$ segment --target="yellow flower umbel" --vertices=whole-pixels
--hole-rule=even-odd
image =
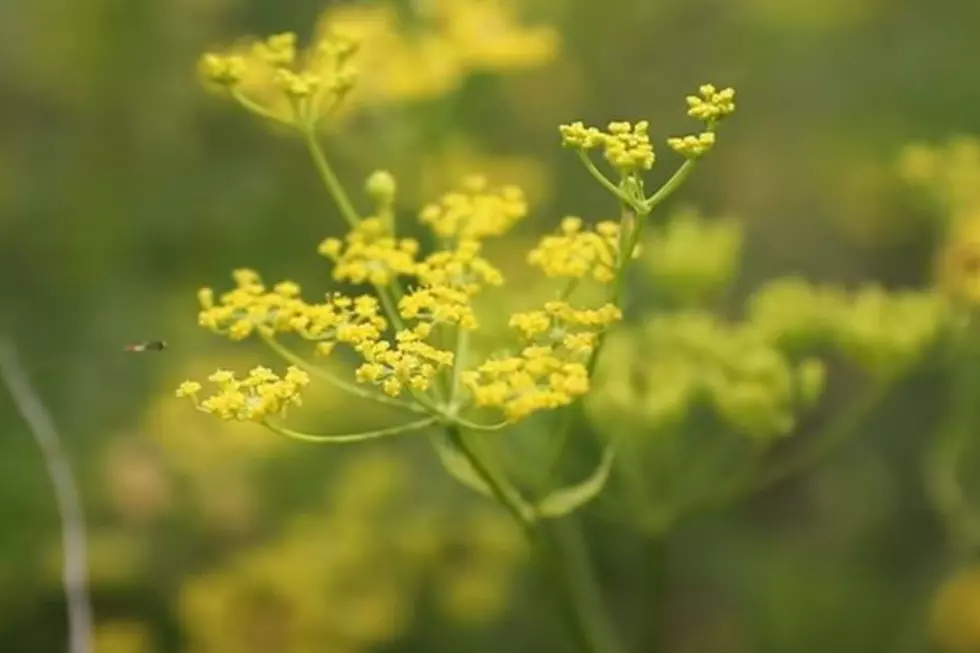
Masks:
[[[582,219],[575,217],[567,217],[562,221],[559,235],[546,236],[527,256],[528,263],[541,269],[547,277],[562,277],[574,279],[592,278],[600,282],[607,283],[613,280],[619,265],[620,225],[611,221],[604,221],[597,224],[593,230],[582,230]],[[639,250],[634,249],[634,259]]]
[[[623,176],[650,170],[655,162],[655,156],[649,136],[649,122],[641,121],[634,125],[628,122],[610,122],[605,132],[593,127],[587,127],[581,122],[561,126],[560,130],[564,145],[585,151],[598,148],[602,150],[606,160]]]
[[[505,234],[515,223],[527,215],[528,207],[522,189],[511,186],[491,190],[485,177],[475,175],[464,179],[460,189],[445,194],[437,201],[426,206],[419,214],[420,222],[430,227],[438,238],[446,240],[452,239],[457,241],[480,240]]]
[[[462,380],[479,407],[500,407],[509,420],[518,420],[538,410],[553,409],[570,403],[587,392],[590,386],[587,363],[596,348],[598,332],[621,318],[621,311],[610,303],[596,310],[574,308],[562,301],[547,302],[543,310],[515,314],[511,319],[511,326],[519,331],[527,346],[516,356],[489,360],[473,371],[464,373]]]
[[[198,382],[186,381],[181,384],[176,393],[178,397],[190,397],[201,411],[213,414],[226,421],[263,421],[269,417],[284,416],[289,405],[301,405],[300,390],[310,383],[309,375],[295,367],[289,367],[285,375],[281,378],[269,369],[261,366],[252,369],[245,379],[237,379],[232,371],[218,370],[208,378],[217,386],[218,392],[204,399],[197,397],[202,388]]]
[[[200,58],[199,71],[205,81],[217,90],[226,92],[242,106],[253,113],[277,123],[304,128],[312,126],[338,105],[354,85],[356,75],[349,61],[357,49],[356,41],[333,33],[321,39],[302,52],[297,49],[297,36],[291,32],[271,36],[262,41],[252,42],[226,52],[213,52],[205,54]]]
[[[624,211],[621,228],[624,233],[625,245],[621,250],[632,252],[638,244],[649,214],[682,184],[692,171],[694,164],[715,145],[717,124],[735,111],[734,90],[729,88],[719,91],[711,84],[700,86],[699,95],[687,97],[688,115],[701,121],[704,125],[703,132],[693,136],[667,139],[668,145],[686,159],[666,183],[650,196],[644,189],[644,174],[652,169],[657,160],[649,133],[649,124],[646,120],[633,123],[622,121],[610,122],[605,130],[575,122],[559,126],[563,146],[576,151],[581,162],[596,181],[618,199]],[[593,162],[590,153],[597,149],[602,151],[603,157],[616,174],[611,178]]]
[[[397,240],[391,235],[387,225],[379,218],[368,218],[359,223],[346,237],[344,242],[334,238],[325,239],[319,246],[319,253],[334,261],[333,278],[339,281],[348,281],[355,284],[368,282],[374,285],[387,285],[399,276],[411,275],[415,268],[415,256],[420,246],[416,241],[409,239]]]
[[[417,212],[418,223],[432,232],[434,249],[424,252],[420,240],[396,236],[397,182],[388,171],[373,172],[362,187],[371,211],[363,214],[332,171],[315,130],[318,120],[345,95],[353,78],[347,62],[355,50],[353,40],[327,37],[302,54],[292,34],[282,34],[253,45],[249,50],[204,56],[203,74],[255,114],[296,128],[302,135],[318,174],[347,227],[347,233],[322,240],[318,252],[331,261],[334,281],[369,286],[367,294],[331,293],[319,304],[302,299],[299,285],[286,280],[268,289],[254,270],[236,270],[235,288],[216,297],[210,288],[199,292],[201,326],[237,341],[256,334],[293,365],[283,378],[260,366],[243,379],[221,369],[209,378],[219,388],[214,395],[201,399],[201,384],[187,380],[177,391],[202,410],[226,420],[259,421],[278,433],[309,442],[354,442],[436,427],[433,442],[447,470],[465,485],[503,501],[524,524],[570,512],[599,493],[611,469],[614,449],[605,446],[600,463],[580,485],[553,491],[530,506],[506,478],[496,478],[468,445],[464,432],[495,430],[539,412],[568,406],[589,392],[595,365],[611,326],[621,320],[627,268],[639,253],[641,232],[653,208],[677,188],[692,168],[690,158],[656,194],[645,196],[642,175],[656,163],[647,121],[611,123],[605,132],[578,123],[560,128],[566,146],[577,149],[588,170],[621,200],[622,218],[585,227],[581,218],[565,217],[557,234],[546,235],[525,259],[534,268],[564,284],[540,308],[510,315],[517,345],[484,358],[471,351],[471,334],[481,328],[474,301],[487,288],[507,285],[503,274],[485,255],[486,240],[504,235],[529,213],[526,194],[515,185],[493,186],[483,176],[472,176]],[[309,373],[355,396],[425,415],[424,419],[362,433],[319,435],[294,431],[277,422],[289,406],[298,404]],[[419,9],[467,35],[486,19],[501,18],[498,28],[510,25],[492,4],[476,0],[454,3],[438,0]],[[307,359],[280,340],[293,336],[313,344],[313,353],[326,357],[342,346],[359,359],[347,380]],[[524,36],[513,34],[495,50],[486,43],[467,43],[470,66],[515,61]],[[691,110],[711,128],[732,111],[731,92],[702,91],[703,101]],[[381,40],[387,9],[356,9],[347,17]],[[587,156],[596,147],[619,176],[616,182],[604,177]],[[488,425],[468,419],[468,413],[500,412],[502,421]],[[574,301],[583,281],[591,282],[594,300]],[[417,45],[425,41],[427,27],[419,31]]]

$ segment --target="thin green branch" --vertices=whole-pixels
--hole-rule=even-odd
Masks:
[[[621,189],[600,171],[585,151],[577,150],[578,156],[589,173],[605,188],[614,195],[621,201],[633,206],[635,205],[635,201],[631,198]]]
[[[487,484],[491,489],[496,499],[515,520],[529,538],[533,541],[533,514],[530,508],[506,477],[494,470],[476,451],[473,445],[457,426],[449,425],[446,431],[448,439],[453,446],[460,452],[476,472]]]
[[[340,210],[343,217],[351,228],[355,228],[361,219],[353,204],[329,164],[323,150],[316,137],[316,132],[311,128],[301,130],[306,144],[322,182],[334,200]]]
[[[461,376],[468,355],[469,337],[469,332],[457,325],[456,330],[456,342],[452,370],[450,390],[450,404],[456,404],[461,388]]]
[[[408,402],[393,398],[383,394],[370,391],[353,383],[345,381],[323,368],[308,361],[277,341],[271,336],[262,334],[263,339],[268,345],[272,349],[283,358],[298,367],[344,391],[361,398],[419,413],[427,414],[431,411],[425,407],[414,402]]]
[[[379,298],[384,312],[389,321],[396,330],[403,330],[405,326],[394,300],[393,300],[386,287],[376,283],[374,286],[376,293]]]
[[[311,434],[294,430],[274,423],[269,420],[264,420],[263,425],[282,435],[305,442],[325,444],[340,444],[355,443],[404,434],[423,429],[436,423],[437,417],[431,417],[421,420],[387,428],[349,434]]]
[[[460,417],[444,413],[444,416],[448,422],[455,425],[469,430],[487,432],[498,431],[510,426],[514,423],[506,421],[487,425],[476,423]]]
[[[697,159],[687,159],[663,185],[649,198],[643,202],[641,212],[650,213],[654,208],[665,200],[675,191],[679,188],[690,175],[697,163]]]
[[[246,96],[238,89],[231,89],[231,96],[244,108],[254,114],[260,117],[290,128],[297,128],[294,122],[281,118]]]

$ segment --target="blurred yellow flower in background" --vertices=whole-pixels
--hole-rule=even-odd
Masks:
[[[946,242],[939,251],[936,266],[937,282],[940,290],[951,297],[975,304],[980,303],[980,210],[976,214],[962,218],[951,226]]]
[[[96,625],[93,635],[93,649],[95,653],[152,653],[154,649],[149,632],[145,626],[137,621],[112,621]]]
[[[408,462],[396,453],[368,450],[351,457],[331,482],[323,510],[289,520],[275,539],[242,551],[228,562],[188,579],[180,589],[179,612],[193,653],[304,653],[308,651],[361,651],[399,638],[411,625],[414,609],[426,584],[434,583],[440,606],[466,622],[491,620],[501,615],[524,553],[522,538],[506,517],[496,511],[451,508],[443,502],[438,508],[418,502],[416,477]]]
[[[941,585],[933,600],[931,624],[933,636],[943,649],[952,653],[973,653],[980,650],[980,566],[974,566],[956,572]]]
[[[479,71],[503,73],[546,65],[558,55],[559,35],[551,27],[526,27],[520,23],[517,14],[518,3],[501,0],[432,0],[413,3],[411,20],[406,20],[405,12],[399,13],[392,4],[369,5],[343,5],[329,8],[322,14],[316,30],[316,34],[342,33],[356,38],[362,45],[358,63],[359,75],[357,88],[353,91],[348,105],[341,108],[341,113],[354,111],[357,106],[371,106],[433,99],[456,91],[468,74]]]
[[[478,170],[499,185],[519,185],[526,196],[529,205],[540,206],[550,201],[553,194],[552,171],[541,161],[528,157],[516,155],[493,154],[481,151],[476,143],[458,134],[421,153],[421,160],[415,159],[411,162],[412,174],[399,175],[405,182],[400,190],[399,201],[406,208],[413,209],[424,204]]]
[[[906,182],[927,192],[931,201],[938,205],[944,232],[936,263],[936,282],[939,290],[949,297],[969,303],[980,303],[980,139],[958,135],[941,145],[911,144],[901,152],[898,163],[898,174]]]
[[[172,504],[173,492],[171,480],[159,456],[142,440],[133,439],[128,433],[111,440],[106,449],[102,476],[108,502],[125,521],[132,523],[148,523],[168,511]]]
[[[905,182],[922,188],[930,193],[934,201],[938,202],[944,210],[944,218],[955,220],[980,209],[980,138],[965,136],[959,136],[950,139],[943,145],[931,145],[919,143],[908,145],[900,154],[898,164],[898,174]]]

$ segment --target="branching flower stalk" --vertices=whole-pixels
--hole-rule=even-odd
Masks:
[[[446,470],[464,485],[497,501],[518,524],[554,583],[570,634],[585,653],[603,653],[616,648],[589,592],[593,584],[543,522],[574,512],[601,492],[612,469],[614,450],[608,443],[595,470],[583,481],[528,499],[486,452],[478,433],[508,427],[540,411],[564,410],[561,431],[553,434],[560,452],[573,422],[568,411],[587,393],[610,326],[621,319],[627,275],[652,212],[683,183],[701,157],[713,148],[717,125],[734,111],[734,91],[706,85],[688,99],[688,114],[704,124],[699,133],[666,141],[685,160],[663,186],[648,196],[642,176],[653,168],[655,157],[646,122],[613,122],[604,130],[577,123],[560,127],[562,145],[576,151],[586,170],[622,207],[620,220],[587,225],[581,218],[568,216],[528,254],[527,262],[548,277],[562,282],[562,291],[537,310],[511,315],[516,345],[510,352],[477,361],[468,334],[481,326],[472,301],[486,288],[505,284],[503,274],[481,254],[485,240],[503,235],[529,212],[522,190],[513,186],[494,188],[483,177],[473,177],[419,211],[418,220],[431,230],[440,248],[425,255],[418,241],[396,236],[394,213],[397,184],[384,170],[371,174],[363,188],[372,210],[363,214],[339,181],[319,140],[319,127],[355,84],[356,75],[350,64],[357,47],[353,40],[334,34],[300,53],[294,34],[279,34],[232,52],[203,55],[200,69],[206,82],[258,117],[297,134],[305,144],[317,172],[348,228],[347,235],[323,239],[317,251],[332,262],[335,281],[369,286],[374,293],[351,296],[331,292],[318,302],[305,301],[297,284],[286,280],[269,288],[254,270],[235,270],[235,288],[219,295],[209,288],[200,290],[200,326],[237,341],[257,335],[290,364],[284,375],[258,366],[243,377],[222,369],[209,376],[217,391],[203,398],[201,383],[185,380],[176,393],[191,400],[198,409],[226,420],[259,422],[279,434],[309,443],[352,443],[425,431]],[[395,426],[352,434],[314,434],[297,431],[283,424],[288,408],[302,404],[302,393],[314,377],[355,396],[425,415]],[[350,349],[361,361],[349,382],[311,361],[283,342],[284,337],[308,342],[317,356],[330,356],[338,346]],[[608,286],[606,296],[599,305],[580,305],[574,293],[586,279]],[[472,411],[499,413],[501,420],[489,423],[467,416]],[[590,156],[600,150],[612,173],[607,175]]]

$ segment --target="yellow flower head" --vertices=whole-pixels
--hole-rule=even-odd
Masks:
[[[515,186],[508,186],[498,189],[491,189],[484,177],[474,176],[464,180],[461,189],[445,194],[437,202],[427,205],[419,214],[419,221],[429,226],[438,237],[448,240],[479,240],[504,234],[518,221],[527,215],[528,207],[523,191]]]
[[[251,370],[247,377],[239,379],[230,371],[218,370],[208,378],[217,388],[217,392],[201,401],[197,396],[201,387],[199,383],[188,381],[182,382],[177,395],[190,397],[201,411],[213,414],[226,421],[261,421],[270,416],[284,416],[289,405],[301,405],[300,390],[309,384],[309,376],[297,367],[290,367],[282,378],[267,368],[259,366]]]
[[[244,44],[224,53],[206,53],[200,58],[199,69],[206,82],[234,91],[234,98],[247,109],[263,117],[288,124],[314,123],[340,102],[353,86],[356,75],[348,60],[357,47],[348,38],[330,34],[302,52],[298,49],[296,34],[283,33],[270,36],[263,40]]]
[[[364,343],[378,340],[387,326],[386,320],[382,317],[379,302],[373,295],[361,295],[353,298],[337,293],[329,295],[323,303],[309,306],[303,315],[295,317],[290,326],[305,339],[318,342],[316,352],[324,355],[330,353],[336,343],[344,343],[356,347]]]
[[[399,302],[398,309],[401,317],[407,320],[416,320],[424,323],[437,324],[457,325],[461,328],[471,330],[477,328],[477,320],[470,302],[470,294],[461,289],[443,285],[418,288],[402,298]]]
[[[212,289],[206,288],[198,292],[202,308],[199,314],[199,324],[218,334],[226,335],[233,340],[242,340],[257,331],[263,335],[271,336],[277,333],[295,333],[303,338],[317,343],[316,353],[328,354],[337,342],[353,345],[369,340],[377,340],[388,325],[381,316],[378,299],[367,294],[353,298],[339,294],[328,295],[323,303],[311,304],[300,299],[300,287],[295,282],[283,281],[267,292],[258,274],[251,270],[243,269],[233,273],[238,287],[220,296],[216,304]]]
[[[334,261],[333,278],[339,281],[347,281],[358,284],[365,282],[380,286],[388,285],[398,276],[413,275],[415,268],[415,257],[419,248],[418,242],[411,239],[398,240],[391,235],[389,227],[379,218],[369,218],[362,221],[348,233],[343,242],[334,238],[326,239],[320,244],[319,253]]]
[[[545,303],[543,310],[515,314],[511,317],[510,326],[518,330],[527,342],[549,346],[561,346],[574,357],[591,354],[594,346],[595,334],[622,317],[621,310],[614,305],[608,303],[597,309],[577,309],[563,301],[552,301]]]
[[[544,237],[536,248],[528,254],[528,263],[539,268],[549,277],[564,277],[578,279],[589,277],[604,283],[610,282],[614,279],[616,271],[620,236],[620,225],[614,222],[608,221],[599,222],[592,230],[583,230],[581,218],[567,217],[561,222],[561,234]],[[635,249],[634,258],[639,253]]]
[[[419,330],[405,330],[397,332],[394,346],[391,342],[384,340],[363,344],[357,349],[366,362],[357,369],[355,375],[358,382],[378,385],[387,395],[398,396],[407,388],[418,391],[426,391],[439,370],[453,364],[454,353],[440,350],[425,342],[424,337],[429,331],[426,327]]]
[[[629,122],[610,122],[605,132],[593,127],[585,127],[582,122],[576,122],[569,125],[560,125],[563,146],[581,150],[588,150],[601,147],[607,161],[624,176],[651,169],[655,162],[655,155],[648,131],[650,124],[646,121],[639,121],[635,125]]]
[[[700,86],[698,95],[687,96],[686,100],[689,108],[688,115],[703,121],[709,124],[713,124],[735,112],[735,90],[729,87],[719,91],[711,83]]]
[[[237,287],[221,295],[216,302],[212,288],[203,288],[197,293],[201,308],[198,318],[199,324],[215,333],[226,335],[233,340],[244,340],[257,330],[268,334],[294,330],[290,324],[307,310],[308,306],[299,296],[299,285],[286,280],[268,291],[257,273],[248,269],[239,269],[232,274]]]
[[[677,153],[689,159],[695,159],[699,158],[711,150],[715,143],[716,137],[714,132],[703,132],[696,135],[690,135],[682,137],[671,138],[667,140],[668,146]]]
[[[570,403],[576,398],[585,394],[589,388],[588,370],[583,363],[562,359],[552,348],[539,346],[528,346],[517,356],[488,360],[475,370],[464,373],[461,378],[464,385],[470,392],[477,406],[501,408],[508,420],[515,421],[523,418],[536,411],[553,409]]]
[[[477,293],[482,286],[501,286],[504,280],[502,273],[488,261],[479,255],[481,248],[481,244],[473,239],[460,242],[457,248],[437,251],[427,257],[416,268],[416,275],[423,284],[430,286],[446,286],[463,291],[471,296]]]

